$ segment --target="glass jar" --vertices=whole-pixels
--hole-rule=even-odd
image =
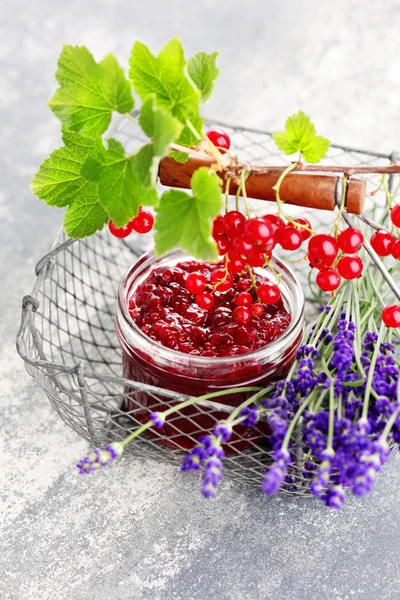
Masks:
[[[290,324],[279,338],[259,349],[244,355],[224,357],[207,357],[185,354],[165,347],[149,338],[137,327],[128,310],[129,300],[137,288],[149,275],[153,269],[161,267],[171,268],[178,263],[194,259],[177,250],[158,258],[151,252],[140,257],[121,280],[118,293],[116,324],[117,336],[123,351],[123,378],[162,388],[183,395],[200,396],[216,391],[245,386],[262,386],[286,376],[302,338],[304,325],[304,296],[301,284],[288,265],[276,258],[271,261],[274,268],[283,275],[280,284],[281,295],[286,309],[292,316]],[[218,415],[214,410],[211,419],[204,409],[200,412],[196,405],[187,408],[165,424],[162,430],[162,442],[175,448],[192,448],[196,436],[211,428],[217,418],[226,418],[227,412]],[[146,422],[151,411],[162,411],[171,406],[175,399],[157,393],[157,397],[145,392],[132,392],[126,403],[126,408],[137,422]],[[218,403],[237,407],[250,394],[232,394],[218,398]],[[258,276],[274,281],[270,271],[260,268],[255,270]],[[130,394],[130,387],[124,392]]]

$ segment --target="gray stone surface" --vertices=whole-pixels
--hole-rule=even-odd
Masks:
[[[375,3],[353,0],[320,1],[204,0],[197,4],[185,1],[70,0],[61,4],[60,0],[2,0],[0,18],[0,126],[1,306],[0,334],[1,470],[0,598],[4,599],[45,600],[173,599],[270,600],[399,600],[400,590],[398,529],[400,522],[400,461],[394,456],[370,497],[363,500],[351,499],[341,513],[327,511],[316,501],[265,497],[259,492],[224,483],[217,501],[209,502],[200,499],[196,477],[181,475],[174,467],[129,459],[90,478],[79,478],[72,465],[87,449],[86,443],[63,425],[36,384],[30,380],[14,350],[14,339],[20,315],[20,298],[32,288],[34,263],[44,253],[62,215],[46,208],[29,194],[28,183],[35,169],[58,141],[58,124],[45,105],[55,86],[53,75],[61,43],[86,43],[98,57],[110,50],[126,60],[133,39],[139,38],[158,48],[172,34],[180,34],[190,54],[200,49],[220,49],[222,75],[206,114],[245,124],[276,129],[290,112],[302,108],[312,115],[321,131],[339,143],[388,151],[400,145],[399,95],[400,3],[396,0]]]

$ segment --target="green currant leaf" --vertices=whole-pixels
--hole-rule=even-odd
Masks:
[[[312,163],[317,163],[325,156],[330,144],[329,140],[320,136],[316,136],[316,132],[315,127],[308,116],[306,116],[301,110],[287,119],[284,132],[279,132],[272,135],[275,142],[279,149],[289,156],[299,151],[303,154],[305,161]]]
[[[167,111],[156,106],[156,97],[152,93],[144,102],[141,109],[139,120],[139,124],[147,136],[152,139],[154,154],[161,157],[165,155],[169,144],[175,141],[180,135],[183,128],[180,122]]]
[[[195,118],[199,119],[199,112],[200,93],[192,81],[187,75],[187,67],[182,46],[179,38],[173,38],[164,47],[156,58],[145,45],[140,42],[135,42],[130,59],[130,70],[129,75],[134,88],[143,101],[151,94],[155,94],[158,106],[171,112],[182,124],[186,125],[187,120],[191,121]]]
[[[154,187],[146,188],[144,181],[149,182],[154,155],[150,144],[143,146],[135,155],[127,156],[121,143],[113,139],[109,139],[107,151],[105,148],[100,157],[89,156],[82,166],[81,173],[88,181],[98,181],[99,202],[117,227],[121,227],[130,221],[137,213],[140,205],[153,206],[158,206],[158,195]]]
[[[192,196],[181,190],[173,189],[164,193],[161,198],[155,222],[155,247],[157,255],[161,255],[178,245],[196,258],[203,260],[216,260],[218,256],[216,245],[211,235],[211,221],[220,211],[222,207],[221,186],[221,180],[217,175],[204,167],[200,167],[193,175],[191,180]]]
[[[216,60],[218,56],[218,52],[214,52],[209,54],[201,50],[188,61],[188,72],[191,78],[199,90],[200,90],[202,103],[208,100],[211,95],[215,82],[219,74],[219,70],[216,66]]]
[[[90,153],[95,159],[105,150],[100,138],[90,139],[64,129],[63,136],[64,146],[54,151],[48,159],[44,160],[31,182],[31,191],[49,205],[59,207],[69,206],[65,214],[64,224],[67,235],[71,237],[81,238],[92,234],[101,229],[108,220],[108,216],[101,206],[99,201],[96,184],[81,177],[80,172],[81,166]]]
[[[65,45],[59,58],[56,78],[60,85],[49,103],[50,108],[66,127],[90,137],[98,136],[105,132],[110,123],[112,112],[117,111],[123,114],[132,110],[134,103],[131,92],[130,85],[116,59],[112,54],[107,55],[100,63],[96,63],[92,55],[86,47]]]

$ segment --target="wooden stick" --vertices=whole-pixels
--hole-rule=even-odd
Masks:
[[[314,172],[309,173],[299,168],[290,173],[284,178],[280,190],[280,196],[284,203],[325,210],[334,210],[336,203],[336,192],[340,176],[331,174]],[[244,163],[237,163],[234,169],[230,168],[217,172],[225,184],[231,175],[231,181],[229,191],[232,195],[236,194],[239,184],[239,173],[244,167],[250,173],[246,180],[246,192],[248,197],[262,200],[275,201],[275,192],[273,188],[285,167],[253,167]],[[160,164],[159,177],[162,184],[169,187],[190,188],[190,179],[194,172],[202,166],[209,167],[215,163],[212,158],[197,156],[189,156],[187,163],[179,163],[170,157],[165,157]],[[348,212],[355,214],[361,214],[363,210],[366,192],[366,180],[351,178],[348,185],[346,201],[346,208]],[[312,171],[317,171],[317,165],[305,165],[313,167]],[[343,172],[343,168],[337,167],[337,172]]]

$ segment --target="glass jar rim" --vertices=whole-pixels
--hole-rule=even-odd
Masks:
[[[210,364],[210,357],[188,354],[166,347],[155,341],[140,330],[129,313],[127,292],[131,289],[130,282],[134,274],[142,266],[142,270],[151,269],[159,258],[151,251],[141,255],[138,259],[128,270],[121,280],[118,291],[117,306],[117,320],[125,335],[128,334],[128,343],[138,346],[137,342],[141,341],[156,352],[161,359],[188,359],[195,366],[203,367]],[[221,365],[234,367],[239,361],[248,360],[257,360],[267,350],[274,354],[283,353],[291,339],[297,336],[303,325],[303,321],[305,302],[304,292],[301,283],[291,268],[283,261],[275,257],[270,260],[271,266],[278,268],[282,275],[282,280],[289,288],[295,301],[291,310],[292,319],[289,325],[277,339],[251,352],[239,355],[223,357],[214,357],[211,359]],[[196,260],[178,250],[173,250],[160,259],[179,258],[182,262],[186,260]]]

